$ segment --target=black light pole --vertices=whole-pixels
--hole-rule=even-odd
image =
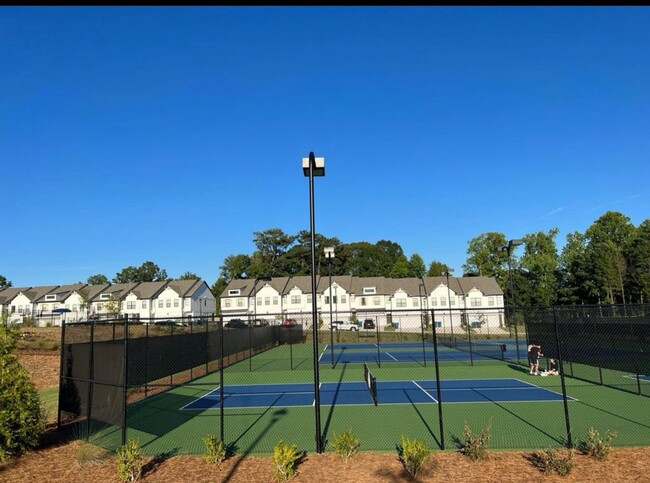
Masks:
[[[331,357],[331,361],[332,369],[334,366],[334,355],[333,332],[333,321],[332,288],[332,259],[335,256],[334,251],[334,247],[327,247],[323,249],[328,260],[329,276],[329,295],[330,317],[330,339]]]
[[[452,346],[454,344],[453,337],[453,316],[451,306],[450,284],[449,280],[450,272],[454,270],[447,268],[443,274],[446,276],[446,281],[448,293],[448,298],[449,312],[450,318],[451,338],[451,342]]]
[[[515,337],[516,349],[517,363],[520,363],[518,333],[516,316],[515,318],[514,316],[515,298],[512,275],[511,264],[511,255],[515,247],[523,244],[525,242],[521,239],[510,239],[507,245],[497,247],[497,251],[504,251],[507,253],[508,275],[509,282],[510,302],[512,312],[514,320]]]
[[[323,157],[316,158],[311,151],[308,158],[302,158],[302,165],[304,175],[309,178],[310,210],[311,272],[312,300],[313,347],[314,399],[315,419],[316,441],[316,453],[323,453],[321,431],[319,373],[318,352],[317,317],[316,277],[315,272],[316,263],[315,260],[315,228],[314,205],[314,176],[325,176],[324,159]]]

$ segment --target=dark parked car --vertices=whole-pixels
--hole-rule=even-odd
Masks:
[[[298,325],[296,320],[294,319],[285,319],[282,324],[284,326],[294,326]]]
[[[246,328],[249,326],[243,320],[239,319],[231,319],[231,320],[225,323],[223,327],[232,328]]]
[[[375,329],[375,324],[373,320],[371,319],[365,319],[363,322],[363,329]]]

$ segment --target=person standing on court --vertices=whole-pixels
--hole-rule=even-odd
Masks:
[[[528,356],[530,367],[529,374],[533,375],[539,375],[539,358],[542,354],[540,345],[536,343],[532,343],[528,348]]]

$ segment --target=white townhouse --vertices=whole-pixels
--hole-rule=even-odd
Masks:
[[[391,324],[396,328],[415,329],[420,327],[420,310],[433,311],[436,326],[444,328],[460,327],[464,322],[475,328],[488,329],[502,327],[504,322],[503,292],[493,277],[442,277],[402,278],[335,276],[326,276],[317,276],[317,306],[321,319],[329,324],[330,314],[330,300],[332,304],[332,319],[348,320],[354,318],[374,317],[380,324]],[[240,279],[231,281],[220,296],[221,312],[226,320],[246,316],[283,318],[287,317],[300,319],[300,322],[311,322],[311,276],[298,276],[266,279]]]
[[[16,288],[11,287],[0,291],[0,302],[2,310],[9,312],[10,322],[22,322],[25,317],[33,317],[36,325],[60,325],[62,320],[70,322],[129,314],[132,318],[197,317],[214,314],[216,309],[216,300],[205,281],[194,279],[153,282],[96,285],[78,284],[59,286],[51,286]]]

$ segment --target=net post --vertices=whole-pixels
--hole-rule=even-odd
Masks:
[[[440,442],[441,450],[445,449],[444,437],[443,414],[442,405],[441,390],[439,368],[438,346],[437,339],[437,333],[435,321],[435,310],[431,308],[432,327],[434,351],[434,360],[436,379],[436,385],[438,405],[440,436]]]

